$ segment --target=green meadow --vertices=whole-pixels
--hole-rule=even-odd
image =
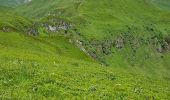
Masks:
[[[170,17],[170,4],[169,0],[84,0],[16,0],[0,0],[0,100],[61,100],[63,99],[84,100],[170,100]]]

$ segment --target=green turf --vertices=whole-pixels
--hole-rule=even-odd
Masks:
[[[170,2],[167,0],[97,0],[99,1],[91,0],[32,0],[31,2],[25,3],[20,0],[0,0],[0,100],[45,100],[68,99],[107,100],[146,100],[170,100],[170,55],[169,50],[164,50],[162,53],[157,51],[158,47],[165,49],[165,44],[170,38]],[[67,30],[68,34],[65,34],[64,30],[56,32],[48,32],[44,26],[44,24],[58,25],[60,21],[71,24],[71,28]],[[114,43],[110,44],[121,37],[124,37],[124,47],[120,49],[116,48]],[[36,36],[28,36],[28,29],[35,29],[40,33]],[[77,44],[79,41],[83,41],[83,45]],[[107,51],[112,52],[108,54],[102,53]]]
[[[156,5],[154,6],[156,6],[161,9],[164,10],[169,11],[170,7],[170,1],[168,0],[152,0],[152,3]]]

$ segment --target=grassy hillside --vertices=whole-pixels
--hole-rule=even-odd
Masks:
[[[89,22],[84,29],[88,29],[86,30],[81,30],[84,31],[85,31],[86,35],[90,37],[88,38],[100,38],[110,36],[110,34],[116,34],[116,30],[120,30],[120,29],[124,28],[124,26],[134,27],[138,27],[139,29],[148,24],[151,24],[160,25],[159,21],[162,20],[165,22],[169,21],[169,13],[159,11],[156,9],[154,9],[150,3],[145,1],[146,0],[112,0],[114,1],[107,0],[103,0],[105,1],[100,1],[96,3],[95,1],[86,1],[80,8],[80,14],[82,17],[83,18]],[[169,25],[170,24],[167,24],[167,28]],[[143,33],[146,31],[144,30],[143,29],[144,32]],[[93,7],[94,5],[95,7],[95,8]],[[142,30],[138,31],[141,32],[141,31]],[[165,24],[167,23],[162,23]],[[106,33],[109,32],[111,33]],[[95,37],[98,36],[100,37]]]
[[[141,28],[145,25],[152,24],[158,25],[158,27],[163,24],[164,28],[170,29],[169,28],[169,14],[168,12],[158,11],[160,10],[154,7],[156,6],[152,4],[155,3],[159,4],[159,2],[164,3],[159,5],[165,6],[167,6],[162,4],[169,4],[167,0],[162,1],[158,0],[149,1],[141,0],[110,0],[98,1],[98,2],[86,0],[87,1],[79,0],[72,0],[68,1],[62,0],[64,1],[56,0],[47,1],[45,0],[34,0],[28,4],[20,6],[21,7],[16,8],[15,12],[22,15],[35,18],[40,18],[48,16],[53,16],[62,17],[70,19],[73,23],[77,22],[77,27],[80,27],[80,32],[84,33],[85,37],[90,38],[99,38],[110,36],[110,34],[116,34],[117,30],[119,31],[126,26],[135,26]],[[110,31],[112,32],[110,33],[106,33]],[[163,30],[165,29],[160,29]]]
[[[157,7],[162,9],[163,10],[169,11],[170,7],[170,1],[168,0],[161,0],[163,1],[157,0],[152,0],[152,3],[156,5]]]
[[[14,7],[21,4],[25,2],[27,0],[0,0],[1,4],[0,2],[0,6],[13,7]]]
[[[22,15],[33,18],[41,18],[45,16],[48,16],[49,13],[54,10],[56,11],[56,14],[60,14],[65,13],[64,16],[69,16],[69,14],[73,15],[71,14],[76,13],[75,10],[77,8],[74,8],[78,5],[76,4],[82,1],[80,0],[68,0],[70,1],[62,0],[63,1],[59,0],[33,0],[33,1],[27,4],[23,5],[20,6],[15,9],[14,12],[20,15]]]
[[[169,8],[170,2],[167,0],[99,0],[97,1],[91,0],[33,0],[30,2],[24,3],[24,1],[10,0],[0,0],[0,99],[4,100],[13,99],[19,99],[23,100],[28,99],[34,100],[41,99],[100,99],[105,100],[116,99],[120,100],[129,99],[141,100],[146,99],[152,100],[156,99],[161,100],[169,100],[170,84],[170,32],[170,17]]]
[[[0,39],[1,37],[0,46],[0,84],[0,98],[3,99],[65,99],[71,99],[69,98],[76,99],[133,99],[168,99],[169,91],[169,70],[160,66],[152,68],[152,67],[147,68],[145,67],[141,68],[137,67],[123,66],[105,67],[98,64],[88,57],[78,49],[74,46],[69,43],[67,39],[59,36],[45,36],[37,38],[27,36],[23,36],[22,34],[11,32],[13,33],[8,33],[0,32]]]

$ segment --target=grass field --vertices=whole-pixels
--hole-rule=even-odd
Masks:
[[[21,0],[0,0],[0,100],[48,100],[65,99],[106,100],[146,100],[170,100],[170,55],[169,51],[170,45],[170,12],[169,8],[170,2],[167,0],[99,0],[97,1],[87,0],[32,0],[31,2],[25,3]],[[53,30],[57,27],[63,30],[49,31],[50,29]],[[62,29],[66,27],[69,29]]]
[[[156,5],[157,7],[162,9],[163,10],[169,11],[170,7],[170,1],[168,0],[161,0],[163,1],[157,0],[152,0],[152,3]]]

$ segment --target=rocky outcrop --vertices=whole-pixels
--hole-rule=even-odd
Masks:
[[[63,24],[54,25],[46,24],[44,25],[46,29],[50,32],[57,32],[62,30],[66,31],[64,32],[67,33],[66,30],[67,30],[72,26],[66,23],[61,23]]]
[[[165,45],[164,45],[166,49],[170,51],[170,36],[169,36],[165,38]]]
[[[124,46],[124,38],[122,37],[118,37],[115,41],[115,47],[119,49],[123,48]]]
[[[24,0],[24,3],[28,3],[32,1],[33,0]]]
[[[54,32],[58,31],[57,27],[55,26],[48,25],[47,28],[48,30]]]
[[[83,52],[84,51],[89,55],[95,59],[97,59],[97,60],[107,64],[104,59],[104,56],[106,56],[114,54],[113,50],[112,48],[116,49],[118,52],[122,50],[130,50],[126,53],[125,51],[123,55],[125,58],[131,65],[135,65],[138,61],[138,64],[140,61],[142,66],[143,64],[143,62],[155,56],[156,57],[157,54],[161,56],[157,56],[158,57],[162,57],[161,54],[162,56],[164,52],[168,52],[170,49],[170,38],[168,37],[164,38],[160,35],[152,34],[144,36],[137,35],[133,33],[129,32],[123,32],[115,36],[111,37],[103,39],[104,40],[98,40],[92,39],[94,40],[89,40],[83,41],[83,43],[79,41],[76,43],[80,44],[78,46],[79,48],[83,48]],[[155,31],[154,30],[153,28],[147,28],[147,30],[151,31]],[[80,33],[76,31],[78,30],[75,31],[78,33]],[[150,52],[155,52],[153,53]],[[142,56],[139,56],[140,55]]]
[[[1,30],[4,32],[9,32],[10,30],[10,28],[6,26],[3,26]]]
[[[38,29],[30,28],[29,27],[26,31],[27,35],[29,35],[32,36],[30,35],[37,36],[39,35]]]
[[[52,32],[57,32],[64,31],[65,34],[69,33],[67,32],[72,26],[73,25],[69,22],[63,21],[62,19],[54,18],[50,18],[46,21],[48,22],[44,22],[43,27],[45,27],[47,31]]]

